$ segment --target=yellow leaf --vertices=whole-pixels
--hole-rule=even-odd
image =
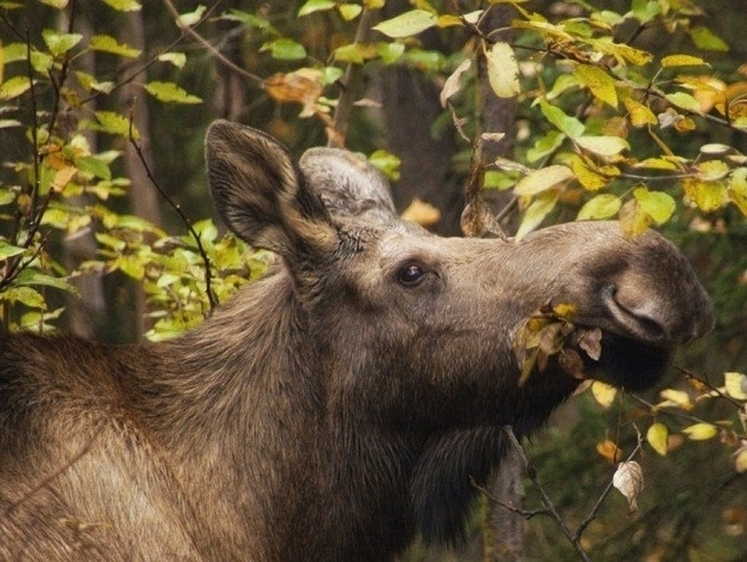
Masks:
[[[640,204],[637,199],[631,199],[622,206],[619,212],[619,222],[626,236],[636,236],[643,233],[651,224],[654,220],[645,211]]]
[[[691,440],[707,440],[717,436],[717,427],[709,423],[702,422],[694,424],[683,429],[682,432],[686,434]]]
[[[610,180],[606,177],[598,173],[587,165],[585,161],[580,157],[575,154],[571,160],[571,168],[576,178],[583,187],[589,191],[596,191],[607,186]]]
[[[678,66],[704,65],[708,65],[702,58],[689,55],[678,54],[672,55],[662,58],[661,63],[662,68]]]
[[[738,400],[747,400],[747,376],[744,374],[736,372],[727,372],[724,374],[725,380],[725,388],[726,392],[729,396]]]
[[[579,211],[576,220],[594,220],[611,218],[618,213],[622,205],[619,197],[613,194],[604,193],[595,196],[585,203]]]
[[[522,221],[516,233],[515,238],[517,242],[522,240],[527,234],[537,228],[547,215],[555,206],[559,197],[558,191],[546,191],[539,194],[536,199],[532,202],[523,214]]]
[[[688,393],[686,392],[673,389],[665,389],[660,392],[660,396],[665,400],[675,405],[688,409],[692,406],[691,399]]]
[[[633,194],[643,210],[658,224],[662,224],[668,221],[676,209],[676,202],[671,196],[664,192],[658,191],[650,191],[645,187],[639,187],[634,190]]]
[[[730,176],[728,188],[728,194],[731,201],[739,208],[743,215],[747,216],[747,168],[741,167],[734,170]]]
[[[577,308],[575,305],[567,303],[559,303],[553,306],[553,312],[557,317],[565,320],[572,321],[577,313]]]
[[[582,136],[575,139],[575,142],[584,149],[600,156],[609,157],[614,156],[625,150],[630,148],[628,143],[624,138],[613,136]]]
[[[738,473],[743,473],[747,472],[747,446],[743,446],[735,455],[735,468]]]
[[[682,183],[686,196],[702,210],[706,212],[714,211],[723,207],[728,201],[728,194],[725,186],[720,182],[708,182],[693,178],[685,178]]]
[[[648,125],[656,125],[658,121],[654,113],[645,105],[631,98],[625,98],[624,104],[629,113],[631,123],[634,127],[639,128]]]
[[[646,439],[651,446],[659,455],[664,456],[667,454],[668,448],[668,442],[669,430],[664,424],[657,422],[650,426],[647,432]]]
[[[707,160],[694,166],[694,170],[698,179],[705,182],[717,181],[722,179],[728,175],[730,171],[730,167],[724,162],[720,160]]]
[[[432,205],[417,198],[414,198],[408,207],[402,212],[401,217],[404,220],[415,222],[425,227],[435,225],[440,219],[440,213],[438,209]]]
[[[513,49],[510,44],[503,42],[497,42],[485,54],[487,62],[487,68],[489,84],[496,95],[501,98],[510,98],[516,96],[520,91],[520,86],[518,78],[519,70],[515,55]]]
[[[515,195],[526,196],[532,196],[556,187],[572,179],[574,174],[568,166],[556,165],[551,165],[534,171],[520,180],[516,185],[514,189]]]
[[[614,402],[617,392],[616,388],[603,382],[594,380],[591,386],[591,393],[594,398],[604,409],[608,409]]]
[[[613,78],[605,71],[595,66],[584,64],[578,64],[574,70],[574,74],[581,85],[587,87],[596,98],[614,108],[618,107],[618,97]]]
[[[634,167],[639,168],[651,169],[670,170],[677,170],[678,168],[676,164],[670,160],[665,159],[661,158],[649,158],[637,163],[636,163]]]

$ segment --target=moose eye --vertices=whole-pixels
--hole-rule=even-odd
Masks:
[[[398,279],[400,283],[406,286],[413,286],[418,284],[425,276],[426,272],[420,263],[408,263],[399,270]]]

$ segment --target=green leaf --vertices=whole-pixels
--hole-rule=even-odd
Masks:
[[[18,255],[23,254],[26,250],[25,248],[12,245],[0,240],[0,260],[4,261],[9,258]]]
[[[160,101],[167,103],[196,104],[202,103],[202,99],[196,96],[190,94],[185,90],[173,82],[151,81],[144,86],[145,90]]]
[[[631,10],[635,18],[636,18],[643,24],[650,22],[660,14],[662,9],[661,2],[658,0],[632,0],[631,6]]]
[[[578,213],[576,220],[594,220],[607,219],[616,215],[620,210],[622,203],[619,197],[612,194],[605,193],[597,195],[585,203]]]
[[[385,64],[392,64],[398,61],[402,56],[405,51],[405,45],[398,42],[381,42],[377,44],[376,49],[378,55]]]
[[[558,129],[572,139],[579,137],[584,133],[585,127],[583,123],[574,117],[567,116],[561,109],[542,100],[540,102],[540,108],[544,116]]]
[[[167,62],[180,69],[182,69],[186,63],[186,54],[182,53],[169,52],[158,55],[158,60],[163,62]]]
[[[552,165],[534,171],[520,180],[516,185],[514,189],[515,194],[521,196],[533,196],[556,187],[573,179],[573,172],[567,166],[557,165]]]
[[[555,152],[561,145],[566,137],[560,131],[554,130],[550,130],[546,134],[535,141],[534,146],[527,151],[527,158],[528,162],[535,162]]]
[[[520,86],[518,78],[519,70],[515,55],[512,47],[508,43],[500,42],[496,42],[486,54],[488,79],[491,87],[495,94],[501,98],[510,98],[516,96],[520,91]]]
[[[141,10],[141,4],[136,0],[103,0],[105,4],[106,4],[116,10],[124,12],[139,11]]]
[[[27,286],[16,286],[8,289],[2,293],[0,293],[0,298],[4,300],[8,300],[12,302],[19,302],[30,307],[44,310],[47,306],[44,298],[39,292],[32,288]]]
[[[727,52],[729,48],[728,44],[715,34],[709,29],[709,28],[702,26],[689,29],[689,34],[693,42],[697,48],[710,51]]]
[[[56,57],[60,56],[68,52],[80,42],[83,38],[83,34],[73,33],[59,33],[50,29],[44,29],[42,32],[42,36],[51,54]]]
[[[676,92],[671,94],[667,94],[665,97],[671,104],[680,109],[696,113],[701,113],[701,108],[699,102],[690,94],[683,92]]]
[[[20,273],[16,278],[16,282],[23,285],[30,285],[43,286],[55,288],[69,292],[76,293],[77,289],[65,279],[51,276],[31,268],[27,268]]]
[[[618,98],[614,79],[605,71],[595,66],[584,64],[578,64],[574,70],[574,74],[581,85],[587,87],[596,98],[614,108],[618,107]]]
[[[107,180],[111,180],[111,172],[107,163],[95,156],[84,156],[82,157],[75,157],[74,162],[79,172],[86,173],[99,178]]]
[[[527,234],[537,228],[548,214],[555,206],[559,198],[559,193],[555,191],[548,191],[539,195],[529,206],[523,214],[522,220],[515,238],[517,242],[522,240]]]
[[[388,177],[391,181],[397,181],[400,177],[400,169],[401,161],[399,157],[383,149],[379,149],[374,152],[368,157],[368,161],[377,169]]]
[[[416,35],[436,25],[437,21],[437,17],[432,13],[428,11],[420,9],[416,9],[404,13],[390,19],[383,21],[372,28],[392,38],[402,38]]]
[[[280,60],[297,60],[304,59],[307,55],[306,49],[299,43],[289,38],[282,38],[264,43],[260,48],[260,52],[270,51],[273,57],[274,58]]]
[[[629,143],[623,138],[615,136],[580,136],[574,140],[580,147],[589,152],[605,157],[609,157],[617,155],[630,148]]]
[[[118,43],[114,37],[107,35],[94,35],[91,39],[89,45],[92,50],[97,51],[105,52],[129,58],[136,58],[141,54],[141,50],[129,46],[124,44]]]
[[[262,30],[277,35],[278,31],[265,19],[250,13],[236,9],[230,9],[227,13],[220,16],[220,19],[223,19],[231,21],[237,21],[247,26],[247,27]]]
[[[0,86],[0,101],[6,101],[22,95],[31,88],[31,80],[26,76],[17,76],[9,79]]]
[[[128,139],[130,135],[130,128],[132,128],[132,135],[136,140],[140,138],[139,133],[136,128],[127,117],[114,112],[101,110],[95,112],[96,122],[85,121],[81,123],[81,127],[86,127],[93,130],[121,136]]]
[[[308,0],[300,7],[298,14],[299,18],[316,12],[329,10],[335,7],[336,3],[334,0]]]
[[[54,66],[54,58],[50,54],[36,50],[31,50],[30,60],[32,68],[41,74],[47,75],[48,71]]]
[[[633,194],[643,210],[658,224],[662,224],[668,221],[673,214],[676,208],[676,202],[669,194],[659,191],[650,191],[645,187],[639,187],[634,190]]]

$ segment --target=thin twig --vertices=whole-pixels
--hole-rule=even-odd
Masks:
[[[548,514],[555,522],[563,534],[572,545],[582,561],[586,562],[592,561],[580,542],[580,537],[573,533],[565,523],[556,508],[553,502],[540,482],[537,473],[536,468],[532,465],[512,429],[509,425],[503,428],[505,434],[519,456],[525,471],[532,482],[540,494],[542,503],[546,509]]]
[[[202,243],[200,235],[195,230],[191,221],[183,212],[179,204],[175,203],[162,188],[155,178],[143,154],[141,145],[134,139],[132,109],[130,109],[129,128],[129,141],[135,150],[149,180],[166,203],[176,212],[194,240],[196,244],[204,266],[205,276],[206,292],[211,310],[215,309],[218,304],[217,298],[212,288],[212,280],[211,263]]]

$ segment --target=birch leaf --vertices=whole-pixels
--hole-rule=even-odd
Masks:
[[[491,88],[498,97],[503,98],[510,98],[516,96],[520,91],[520,86],[518,78],[519,70],[513,49],[508,43],[503,42],[499,42],[494,44],[486,54],[488,78]]]
[[[420,9],[416,9],[404,13],[390,19],[383,21],[372,28],[392,38],[402,38],[416,35],[436,25],[437,21],[437,17],[432,13],[428,11]]]
[[[552,165],[534,171],[520,180],[516,185],[514,189],[515,195],[526,196],[532,196],[556,187],[570,180],[573,176],[573,172],[567,166],[559,165]]]
[[[613,477],[613,486],[617,489],[626,497],[631,512],[638,512],[637,499],[644,486],[643,472],[639,464],[635,461],[628,461],[620,463]]]
[[[664,456],[668,453],[668,442],[669,430],[664,424],[657,422],[650,426],[647,432],[646,439],[651,446],[659,455]]]

